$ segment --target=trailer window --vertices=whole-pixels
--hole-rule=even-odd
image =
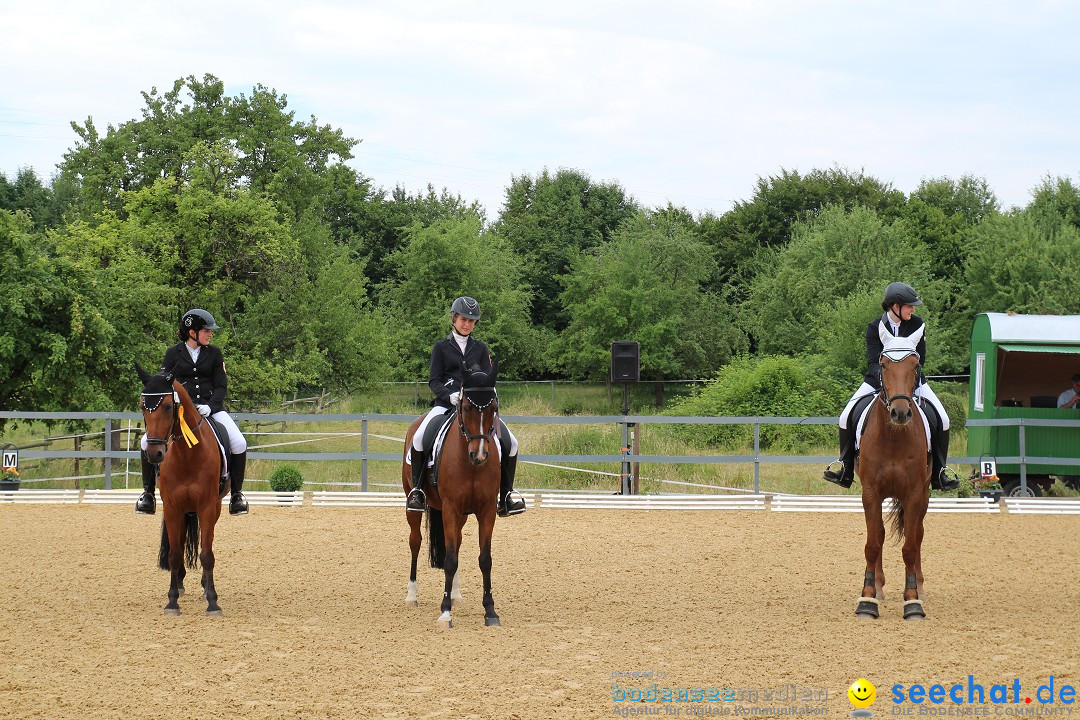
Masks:
[[[985,367],[986,353],[976,353],[975,374],[974,411],[984,411],[985,372]]]

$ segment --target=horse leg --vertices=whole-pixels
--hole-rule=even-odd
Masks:
[[[444,595],[440,606],[441,614],[436,622],[437,628],[448,629],[452,627],[451,609],[452,605],[452,591],[453,581],[458,569],[461,533],[460,529],[462,524],[455,511],[449,510],[445,501],[443,505],[444,523],[445,554],[444,569]]]
[[[170,575],[170,585],[168,595],[168,602],[164,609],[164,615],[176,616],[180,615],[180,609],[178,603],[184,570],[184,532],[186,523],[185,514],[165,511],[165,522],[169,545],[168,560]]]
[[[464,600],[461,592],[460,573],[460,563],[457,570],[454,575],[451,590],[451,604],[455,607]],[[459,543],[462,535],[462,530],[466,520],[466,516],[462,516],[459,523],[458,534]]]
[[[878,607],[880,602],[878,594],[884,583],[881,573],[882,561],[881,556],[885,533],[880,502],[874,497],[867,497],[864,484],[863,506],[867,532],[867,538],[864,550],[866,564],[864,574],[864,582],[860,599],[857,604],[856,617],[861,618],[876,619],[879,615]]]
[[[213,544],[216,522],[220,514],[220,502],[216,499],[210,502],[209,507],[199,514],[202,528],[200,539],[200,561],[203,567],[202,582],[205,597],[208,604],[206,612],[207,616],[220,617],[224,614],[217,602],[218,596],[213,576],[215,564],[215,556],[213,550]]]
[[[911,512],[905,512],[905,539],[903,549],[903,556],[905,564],[905,582],[903,611],[905,620],[924,619],[926,615],[920,594],[922,581],[921,572],[921,542],[923,521],[926,509],[926,503],[920,508],[912,508]]]
[[[500,619],[495,610],[491,587],[491,569],[492,565],[491,546],[495,518],[489,507],[482,517],[478,517],[478,523],[480,527],[480,543],[479,566],[482,573],[483,583],[483,605],[485,609],[485,626],[500,626]]]
[[[409,541],[411,556],[411,562],[409,579],[405,604],[412,607],[419,607],[417,575],[418,559],[422,542],[421,525],[422,513],[405,511],[410,528],[410,537]]]

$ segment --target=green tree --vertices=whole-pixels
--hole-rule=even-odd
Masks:
[[[482,318],[474,333],[489,346],[498,363],[500,378],[522,377],[539,370],[540,360],[539,342],[528,321],[528,294],[523,288],[519,261],[497,236],[482,230],[478,218],[441,220],[427,227],[417,223],[406,229],[406,244],[388,257],[394,278],[383,287],[384,304],[393,314],[398,346],[399,368],[403,378],[426,378],[432,344],[450,333],[449,310],[454,299],[463,295],[472,296],[480,302]]]
[[[724,306],[702,287],[715,269],[709,248],[667,214],[653,215],[641,214],[623,224],[611,240],[578,259],[565,279],[566,289],[560,298],[570,313],[570,324],[553,342],[548,354],[552,364],[575,378],[607,379],[610,368],[610,343],[615,340],[636,340],[640,342],[642,376],[649,379],[696,378],[713,372],[737,352],[746,350],[745,337],[734,328]]]
[[[540,175],[515,177],[506,192],[506,199],[495,226],[496,231],[523,260],[525,275],[532,288],[533,296],[531,314],[534,325],[556,332],[561,331],[570,320],[559,298],[563,290],[562,277],[578,256],[610,239],[617,227],[634,213],[636,207],[617,183],[596,183],[580,171],[561,169],[553,176],[545,169]]]
[[[809,348],[827,355],[835,362],[855,363],[848,368],[860,374],[865,365],[864,332],[866,324],[881,313],[881,295],[890,281],[905,281],[915,286],[926,304],[918,312],[928,323],[928,371],[951,370],[966,366],[966,352],[956,347],[938,329],[937,318],[947,291],[940,281],[933,280],[926,255],[903,223],[886,224],[875,211],[862,207],[847,211],[840,207],[831,207],[809,223],[796,225],[794,238],[755,279],[743,317],[749,320],[760,353],[800,355]]]
[[[964,260],[973,229],[986,218],[999,212],[998,201],[984,179],[964,175],[958,182],[947,178],[923,180],[909,198],[902,215],[914,236],[925,244],[930,252],[931,268],[935,276],[955,283],[962,276]]]
[[[79,204],[82,217],[88,220],[105,207],[121,215],[124,211],[123,193],[148,188],[161,179],[173,180],[179,188],[187,182],[188,156],[196,146],[235,148],[237,160],[229,169],[233,183],[273,197],[283,211],[297,216],[313,203],[321,203],[321,194],[327,189],[325,175],[332,158],[349,159],[356,141],[344,137],[340,130],[318,125],[314,118],[307,122],[298,122],[287,108],[287,97],[258,84],[249,96],[230,97],[225,94],[224,83],[210,74],[200,80],[192,76],[174,81],[172,89],[162,93],[156,88],[142,94],[145,103],[141,119],[128,121],[101,133],[90,118],[71,126],[80,139],[64,156],[60,175],[79,188]]]
[[[1038,207],[990,218],[977,228],[966,269],[963,297],[968,313],[966,324],[969,330],[974,314],[982,312],[1014,312],[1024,314],[1080,314],[1080,275],[1077,271],[1077,260],[1080,256],[1080,229],[1061,217],[1045,213]]]
[[[162,329],[160,318],[170,299],[170,291],[162,284],[160,274],[149,259],[131,250],[121,225],[110,218],[95,228],[77,223],[48,239],[31,232],[31,219],[23,213],[0,212],[0,293],[5,311],[0,319],[0,408],[36,410],[109,410],[118,407],[132,407],[137,388],[132,362],[143,359],[154,334]]]

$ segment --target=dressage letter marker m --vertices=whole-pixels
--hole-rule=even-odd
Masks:
[[[18,453],[17,449],[13,451],[4,450],[2,456],[2,468],[5,469],[18,467]]]

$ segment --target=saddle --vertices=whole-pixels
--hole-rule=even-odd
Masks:
[[[860,398],[853,407],[848,419],[848,427],[852,428],[852,423],[855,423],[855,440],[856,452],[859,447],[861,438],[866,426],[866,417],[870,406],[879,395],[875,393]],[[921,412],[927,432],[927,442],[929,446],[939,432],[941,425],[940,419],[931,403],[921,398],[917,398],[916,401]]]
[[[439,422],[429,422],[421,442],[424,453],[428,460],[429,481],[433,487],[437,487],[438,468],[444,445],[443,441],[457,414],[455,411],[445,415],[443,420]]]
[[[224,484],[228,478],[228,459],[231,455],[231,446],[228,432],[222,424],[208,416],[204,418],[209,424],[215,436],[222,454],[222,463],[221,467],[219,492],[224,488]]]

